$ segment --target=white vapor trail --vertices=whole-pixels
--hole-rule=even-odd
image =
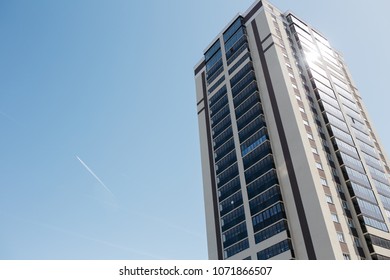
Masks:
[[[102,181],[87,165],[88,164],[84,163],[76,154],[76,157],[79,161],[87,170],[105,189],[113,196],[115,195],[111,192],[111,191]]]

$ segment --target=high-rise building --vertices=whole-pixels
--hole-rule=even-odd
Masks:
[[[326,38],[319,32],[290,12],[283,13],[267,2],[258,0],[245,13],[234,18],[212,42],[195,68],[196,94],[199,125],[209,259],[390,259],[390,197],[389,162],[369,119],[361,97],[339,52],[332,48]]]

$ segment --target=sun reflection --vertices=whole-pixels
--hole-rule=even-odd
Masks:
[[[308,64],[312,64],[319,61],[320,56],[317,52],[313,51],[309,51],[311,52],[305,52],[305,58]]]

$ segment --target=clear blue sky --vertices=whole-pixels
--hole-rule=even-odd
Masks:
[[[254,2],[233,0],[194,1],[176,0],[156,1],[126,0],[34,0],[0,0],[0,245],[0,259],[207,259],[207,253],[193,67],[202,56],[204,48],[238,12],[243,12]],[[282,10],[291,10],[327,36],[334,47],[343,53],[385,147],[390,150],[390,135],[388,128],[390,96],[388,86],[390,61],[388,31],[390,26],[388,1],[314,1],[310,0],[290,1],[274,0],[274,4]]]

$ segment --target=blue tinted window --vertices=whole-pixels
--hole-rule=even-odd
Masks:
[[[289,240],[286,239],[261,251],[257,253],[257,256],[259,260],[264,260],[269,259],[273,257],[286,251],[290,250],[290,244]]]
[[[222,54],[221,55],[221,50],[219,49],[210,59],[206,64],[206,71],[208,72],[214,65],[215,64],[220,60],[221,60]]]
[[[246,239],[230,247],[224,251],[224,257],[227,258],[236,254],[248,248],[249,248],[249,244],[248,239]]]
[[[236,177],[228,183],[218,189],[219,199],[222,200],[226,198],[237,191],[241,188],[240,181],[239,177]]]
[[[253,198],[253,197],[278,183],[277,175],[275,170],[273,169],[254,181],[250,184],[247,186],[248,196],[249,199]]]
[[[287,230],[287,222],[284,220],[281,221],[255,234],[255,240],[256,244],[261,242],[283,231]]]
[[[208,61],[220,48],[220,43],[219,39],[208,49],[210,50],[206,51],[205,56],[205,60]]]
[[[238,168],[237,164],[234,164],[223,172],[217,176],[217,183],[218,187],[220,187],[238,175]]]
[[[223,234],[223,244],[225,248],[247,237],[248,236],[247,232],[246,223],[244,222],[237,226],[227,231]]]
[[[221,221],[222,231],[226,231],[227,229],[231,228],[236,225],[245,220],[245,215],[243,206],[240,206],[240,207],[234,210],[223,217],[222,216]]]
[[[253,228],[254,228],[254,232],[256,232],[280,220],[285,218],[284,211],[282,204],[283,203],[279,203],[256,215],[252,218]]]
[[[231,49],[239,40],[242,36],[246,34],[244,28],[240,28],[225,44],[225,50],[227,51]]]
[[[218,174],[224,171],[224,170],[235,162],[236,162],[236,154],[235,150],[233,150],[227,155],[215,164],[216,168],[216,173]]]
[[[243,144],[241,146],[242,151],[242,155],[243,157],[245,156],[254,150],[262,144],[267,140],[268,140],[268,136],[265,129],[263,129],[255,134],[251,137]],[[267,146],[269,149],[269,153],[271,153],[270,147],[268,146]],[[263,133],[265,130],[265,134]]]
[[[224,32],[223,36],[224,42],[226,42],[243,24],[243,19],[244,18],[240,17]]]
[[[276,202],[281,201],[282,199],[279,187],[280,186],[276,185],[275,186],[267,190],[250,201],[250,207],[251,215],[253,215],[261,211],[270,206]]]
[[[225,215],[226,214],[239,206],[240,206],[243,204],[242,195],[241,191],[238,191],[238,192],[227,198],[223,201],[220,204],[220,212],[221,216]]]

